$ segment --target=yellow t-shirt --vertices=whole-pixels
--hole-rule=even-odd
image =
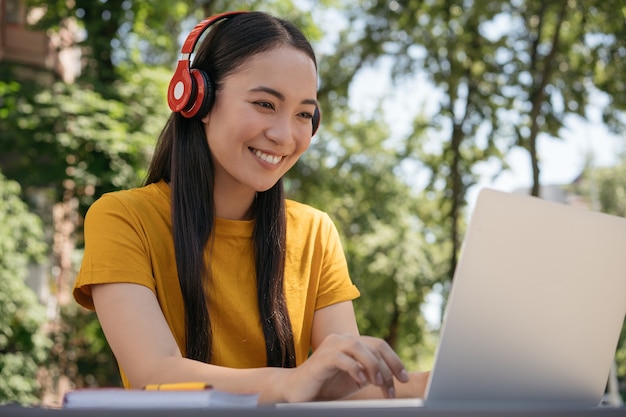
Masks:
[[[85,250],[81,268],[74,285],[73,295],[79,304],[90,309],[94,308],[89,285],[115,282],[136,283],[150,288],[156,295],[166,320],[184,356],[185,349],[184,307],[176,269],[171,224],[170,189],[165,182],[139,188],[106,194],[96,201],[88,211],[85,221]],[[232,221],[218,218],[215,223],[213,248],[204,255],[210,264],[212,281],[209,286],[209,309],[213,334],[213,348],[212,363],[223,366],[239,368],[261,367],[266,365],[265,343],[258,310],[252,236],[254,221]],[[313,317],[315,310],[343,301],[352,300],[360,294],[349,278],[347,265],[337,230],[327,214],[306,205],[286,200],[287,231],[285,277],[285,290],[288,309],[293,330],[297,365],[308,357]],[[126,386],[127,382],[122,369],[122,376]]]

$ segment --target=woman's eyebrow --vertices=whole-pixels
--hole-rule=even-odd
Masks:
[[[274,96],[280,100],[285,102],[285,96],[280,92],[272,88],[264,86],[260,86],[251,89],[248,91],[255,92],[264,92]],[[320,105],[316,99],[305,99],[301,101],[301,104],[310,104],[316,106]]]

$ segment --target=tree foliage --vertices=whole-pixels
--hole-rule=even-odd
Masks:
[[[463,234],[463,218],[467,192],[477,181],[477,166],[486,161],[497,162],[506,170],[505,155],[513,146],[528,149],[533,169],[533,194],[538,194],[540,168],[537,143],[540,136],[558,137],[568,115],[585,116],[590,94],[597,88],[613,98],[603,110],[607,121],[616,128],[624,126],[619,111],[623,106],[623,77],[617,76],[623,68],[626,46],[623,34],[626,11],[619,1],[582,2],[574,0],[560,2],[477,0],[463,3],[438,0],[424,2],[408,1],[382,1],[363,2],[364,9],[345,7],[343,12],[349,24],[338,36],[337,54],[327,58],[329,80],[322,86],[345,100],[350,79],[364,67],[373,66],[382,59],[393,60],[391,75],[398,80],[418,73],[423,74],[437,89],[429,99],[436,109],[426,121],[421,114],[416,117],[416,135],[409,134],[404,143],[407,154],[431,172],[424,199],[434,198],[446,223],[446,232],[436,235],[439,243],[451,242],[450,264],[445,279],[451,279]],[[442,228],[440,223],[431,225],[433,229]],[[415,90],[416,100],[422,95]]]
[[[11,141],[0,141],[0,164],[10,178],[17,179],[26,191],[48,189],[52,194],[49,214],[45,215],[47,230],[52,234],[54,229],[64,230],[70,225],[75,232],[73,236],[65,236],[81,249],[80,222],[66,226],[51,223],[52,205],[77,199],[78,214],[84,214],[91,203],[104,192],[141,185],[153,146],[167,115],[164,106],[166,86],[169,81],[169,72],[161,68],[142,67],[135,72],[124,74],[128,78],[114,82],[117,98],[106,97],[84,84],[66,84],[58,82],[50,86],[40,85],[31,81],[12,81],[5,90],[3,112],[6,117],[0,118],[0,129]],[[119,385],[119,375],[95,316],[73,306],[65,306],[59,299],[58,316],[52,319],[48,340],[52,345],[49,360],[46,364],[46,384],[58,383],[63,378],[70,378],[75,386],[99,385],[104,386]],[[61,256],[56,252],[50,254],[53,265],[65,265],[67,260],[53,259]],[[76,274],[77,263],[64,273],[71,278]],[[70,282],[56,282],[55,286],[63,285],[66,290],[72,286]],[[77,250],[74,260],[79,259],[80,254]],[[60,294],[66,299],[70,294]]]
[[[77,0],[70,3],[64,0],[29,0],[30,7],[43,7],[46,13],[34,28],[46,30],[59,30],[71,21],[76,23],[83,32],[76,40],[81,49],[85,62],[83,66],[82,81],[94,84],[98,90],[107,90],[113,95],[117,89],[110,84],[118,81],[124,68],[136,68],[146,65],[169,65],[178,57],[177,37],[181,30],[180,24],[190,13],[194,1],[172,1],[161,0],[155,1],[107,0],[103,1]]]
[[[50,353],[50,358],[47,370],[50,381],[57,381],[61,378],[68,378],[74,387],[97,387],[118,386],[122,385],[117,362],[107,342],[95,313],[84,309],[76,304],[72,303],[61,307],[58,323],[59,327],[53,335],[55,343]]]
[[[118,99],[107,98],[83,85],[58,82],[49,87],[38,85],[32,81],[12,82],[12,87],[5,96],[5,100],[14,103],[14,109],[7,111],[7,117],[0,120],[0,130],[13,140],[0,142],[0,162],[6,175],[19,180],[23,187],[50,187],[56,191],[56,201],[61,200],[65,191],[70,188],[82,200],[83,210],[93,201],[94,197],[111,190],[138,185],[143,178],[152,147],[166,117],[163,106],[167,73],[162,70],[145,67],[140,72],[129,75],[129,79],[115,83]]]
[[[39,366],[47,360],[50,344],[42,327],[46,320],[45,309],[39,302],[36,295],[25,283],[29,273],[29,263],[42,260],[46,250],[46,246],[43,240],[43,231],[41,219],[29,211],[28,206],[21,200],[21,188],[17,182],[8,180],[0,172],[0,404],[15,402],[26,404],[38,403],[41,391],[38,379]]]
[[[589,202],[592,209],[605,213],[621,217],[626,217],[626,155],[622,155],[621,162],[615,166],[599,167],[595,167],[588,163],[583,173],[578,180],[570,186],[570,191],[575,194],[583,196],[585,200]],[[622,382],[621,393],[625,392],[626,378],[626,320],[620,336],[616,357],[617,373],[619,378]]]

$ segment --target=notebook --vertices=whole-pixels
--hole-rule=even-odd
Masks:
[[[484,188],[479,192],[461,251],[443,318],[438,347],[423,401],[367,400],[313,403],[313,407],[369,407],[414,406],[430,408],[496,409],[511,408],[587,408],[599,406],[603,396],[626,312],[626,219],[528,196]]]
[[[227,408],[256,408],[258,404],[258,394],[243,394],[218,390],[209,386],[204,389],[176,389],[166,390],[128,389],[111,387],[103,388],[85,388],[72,390],[66,393],[63,398],[62,409],[80,409],[90,411],[101,409],[112,410],[146,409],[155,410],[169,409],[171,410],[192,409]]]

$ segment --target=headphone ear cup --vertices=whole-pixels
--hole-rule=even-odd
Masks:
[[[195,92],[194,81],[190,75],[188,67],[189,65],[189,60],[179,60],[176,70],[169,84],[168,89],[167,98],[170,109],[174,112],[179,112],[189,107],[190,100],[195,96]]]
[[[203,100],[197,115],[200,118],[204,118],[211,109],[214,103],[215,99],[215,88],[213,83],[207,73],[201,70],[196,70],[202,77],[205,88]]]
[[[170,109],[174,112],[179,112],[185,117],[189,118],[199,115],[203,117],[210,109],[214,99],[214,87],[208,76],[204,73],[196,69],[192,69],[189,58],[194,51],[196,44],[205,30],[206,30],[215,23],[234,16],[247,13],[246,11],[232,11],[215,15],[207,18],[198,23],[189,34],[182,45],[181,52],[183,59],[179,60],[176,69],[168,87],[167,98]]]
[[[214,100],[214,87],[207,74],[203,71],[194,68],[190,70],[191,78],[195,87],[194,93],[186,109],[181,111],[182,115],[187,118],[191,118],[196,116],[203,117],[209,112]]]
[[[321,120],[321,113],[318,106],[317,108],[316,106],[312,119],[312,136],[315,135],[315,134],[319,127]]]

